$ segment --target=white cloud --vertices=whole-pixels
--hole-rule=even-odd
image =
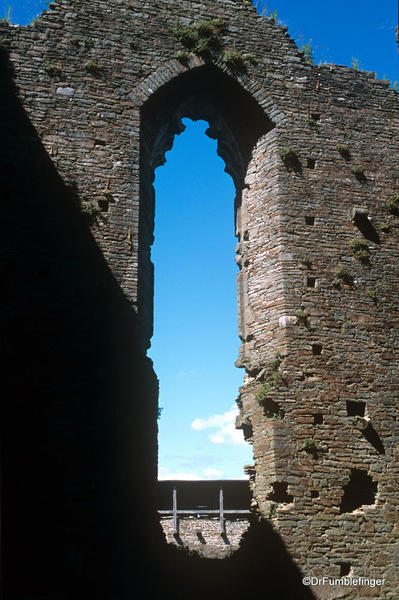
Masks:
[[[224,475],[224,472],[218,469],[208,468],[207,469],[203,469],[203,473],[205,476],[210,478],[217,477],[219,478]]]
[[[235,429],[235,419],[239,412],[237,408],[233,407],[231,410],[221,414],[217,414],[203,419],[197,418],[192,422],[191,427],[196,430],[203,430],[216,427],[217,431],[208,436],[211,442],[217,444],[228,443],[244,445],[246,443],[244,439],[242,431]]]
[[[191,481],[208,479],[223,478],[224,473],[221,469],[209,468],[202,469],[202,475],[192,472],[174,471],[168,468],[164,467],[159,467],[158,476],[158,480],[184,480]]]
[[[194,420],[192,424],[192,428],[197,430],[201,430],[213,427],[221,427],[226,424],[234,422],[235,419],[239,412],[237,408],[233,408],[229,411],[228,411],[221,415],[216,414],[207,418],[202,419],[198,418]]]
[[[229,423],[223,427],[213,434],[209,436],[210,441],[216,444],[229,443],[235,444],[242,445],[246,444],[242,431],[236,429],[234,423]]]
[[[204,478],[195,473],[179,472],[175,472],[165,467],[160,467],[158,471],[158,480],[199,480]]]

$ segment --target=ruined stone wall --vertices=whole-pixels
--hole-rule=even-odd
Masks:
[[[152,329],[153,274],[150,259],[154,212],[153,171],[172,142],[182,116],[207,117],[237,189],[236,215],[240,339],[242,343],[237,364],[248,371],[239,399],[239,425],[253,445],[252,487],[259,518],[269,520],[304,575],[320,575],[347,573],[385,578],[385,586],[372,590],[355,586],[345,590],[349,599],[371,595],[394,600],[398,581],[398,347],[398,206],[394,200],[399,184],[398,95],[370,73],[332,65],[308,65],[284,29],[257,15],[254,8],[237,1],[208,1],[60,0],[32,27],[15,27],[0,23],[0,38],[14,70],[17,95],[47,153],[91,228],[91,235],[137,316],[141,351],[148,347]],[[203,18],[225,18],[226,30],[220,37],[220,48],[206,56],[188,52],[171,31],[176,21],[192,24]],[[140,426],[143,448],[156,448],[155,432],[148,419],[157,412],[151,408]],[[4,123],[15,147],[25,148],[26,140]],[[242,52],[244,65],[228,63],[225,50]],[[327,589],[332,599],[343,590]],[[317,596],[325,598],[326,589],[316,589]],[[243,109],[238,116],[234,111],[235,101]]]
[[[173,535],[173,517],[161,517],[161,525],[166,538],[167,543],[185,548],[192,552],[196,552],[205,558],[214,558],[223,559],[238,550],[242,537],[249,527],[249,520],[242,518],[225,520],[226,533],[222,536],[220,532],[220,521],[217,517],[213,518],[199,518],[191,517],[179,519],[179,537]]]

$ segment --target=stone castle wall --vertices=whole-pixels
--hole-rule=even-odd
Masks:
[[[223,559],[238,550],[243,534],[247,531],[249,524],[248,519],[241,518],[233,519],[225,519],[226,534],[222,536],[220,532],[220,520],[217,518],[199,518],[191,517],[179,519],[179,537],[173,535],[173,517],[161,517],[161,524],[167,543],[186,548],[192,552],[196,552],[204,558],[214,558]]]
[[[138,321],[137,337],[142,353],[148,346],[152,331],[153,272],[150,257],[154,211],[153,172],[172,143],[182,117],[207,118],[237,190],[236,208],[240,353],[237,364],[247,370],[246,384],[240,389],[238,425],[253,445],[252,485],[255,508],[261,521],[269,520],[303,574],[320,576],[344,573],[385,579],[385,585],[372,592],[356,585],[346,590],[348,598],[366,597],[370,593],[392,600],[397,590],[399,508],[398,504],[398,264],[399,211],[393,200],[399,189],[398,94],[372,74],[334,65],[309,65],[285,30],[240,1],[75,1],[59,0],[32,28],[0,24],[3,58],[13,65],[17,97],[44,149],[90,228],[90,234]],[[211,18],[225,19],[226,27],[210,56],[187,51],[172,30],[177,21],[187,25]],[[154,425],[156,396],[149,394],[151,408],[140,426],[148,456],[155,456],[156,442]],[[3,126],[11,147],[22,155],[31,138],[20,136],[5,119]],[[225,50],[239,51],[244,64],[230,63]],[[323,599],[327,592],[321,586],[313,592]],[[335,587],[328,597],[338,597],[342,590]]]

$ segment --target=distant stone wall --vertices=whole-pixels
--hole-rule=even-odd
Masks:
[[[166,538],[167,543],[176,545],[198,553],[205,558],[225,558],[237,550],[243,535],[250,525],[248,519],[239,518],[235,519],[225,519],[226,534],[222,536],[220,532],[220,520],[217,518],[197,518],[193,517],[183,518],[179,518],[179,536],[173,536],[173,517],[161,517],[161,525]]]
[[[304,575],[351,573],[385,579],[385,585],[374,592],[381,598],[394,600],[397,595],[399,559],[398,531],[399,429],[399,304],[399,102],[397,93],[370,73],[333,65],[315,66],[307,63],[285,30],[239,0],[158,0],[154,2],[135,0],[60,0],[32,27],[14,27],[0,22],[3,58],[12,64],[18,101],[31,130],[14,127],[3,111],[2,139],[19,152],[21,166],[43,151],[70,193],[63,204],[55,194],[40,219],[41,224],[71,211],[89,227],[95,255],[102,255],[113,278],[139,321],[137,337],[142,353],[148,348],[152,332],[153,273],[150,255],[154,222],[155,197],[152,185],[155,167],[162,163],[184,116],[207,119],[236,186],[235,221],[237,240],[239,331],[242,343],[237,365],[246,369],[246,384],[240,389],[238,424],[255,450],[252,471],[253,506],[262,520],[270,522]],[[129,453],[130,473],[134,479],[137,456],[153,457],[148,477],[156,477],[156,393],[154,384],[142,414],[139,394],[137,409],[119,419],[132,428],[142,451]],[[225,19],[226,26],[209,53],[182,45],[173,29],[177,21],[189,26],[210,18]],[[102,358],[89,370],[101,390],[113,371]],[[346,591],[348,598],[359,598],[369,593],[354,585]],[[73,236],[65,245],[67,258],[74,252]],[[87,414],[103,415],[94,400]],[[30,155],[26,153],[35,135],[40,141]],[[331,598],[342,596],[340,588],[328,589]],[[121,348],[111,336],[106,350]],[[67,432],[70,422],[54,419]],[[2,168],[7,175],[11,168],[7,157]],[[20,196],[16,193],[12,206],[20,206]],[[47,239],[58,236],[49,227]],[[24,219],[18,214],[14,231]],[[96,327],[107,322],[101,314]],[[323,587],[314,592],[325,598]]]

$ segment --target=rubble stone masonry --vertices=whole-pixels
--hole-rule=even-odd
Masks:
[[[242,537],[249,525],[248,519],[242,518],[225,520],[226,534],[222,537],[220,533],[220,520],[217,518],[202,518],[188,517],[179,521],[179,537],[173,535],[173,517],[161,517],[161,525],[168,543],[190,548],[189,549],[198,553],[205,558],[216,558],[223,559],[238,549]]]

